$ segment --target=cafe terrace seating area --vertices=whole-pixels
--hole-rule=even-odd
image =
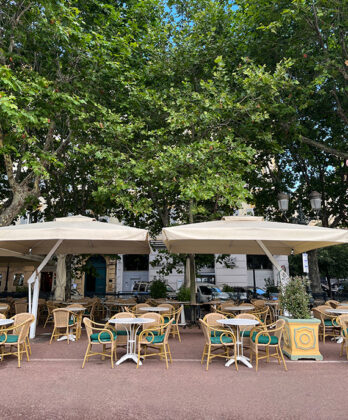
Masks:
[[[140,368],[152,359],[162,364],[167,370],[176,359],[183,360],[175,352],[190,355],[189,359],[193,361],[190,348],[199,359],[203,370],[214,369],[216,365],[235,366],[230,368],[233,374],[241,374],[245,367],[257,370],[268,370],[274,360],[283,371],[288,371],[289,362],[282,352],[282,347],[285,321],[280,317],[281,313],[277,301],[269,301],[260,299],[241,304],[231,301],[222,303],[214,301],[200,309],[200,319],[195,320],[188,325],[184,322],[184,305],[178,302],[150,299],[145,303],[137,304],[134,299],[112,299],[102,300],[96,297],[64,302],[39,300],[38,335],[34,340],[29,340],[29,328],[34,319],[34,315],[27,313],[27,300],[8,298],[0,301],[0,368],[4,369],[17,361],[18,367],[24,366],[23,361],[29,362],[31,357],[35,357],[36,342],[47,347],[45,352],[53,356],[59,346],[64,346],[70,354],[81,361],[81,367],[87,369],[91,363],[109,363],[112,370],[127,361],[129,368]],[[329,300],[325,304],[313,308],[312,315],[320,321],[319,330],[319,337],[324,348],[330,348],[330,353],[337,360],[348,360],[348,303]],[[195,344],[192,347],[191,336]]]

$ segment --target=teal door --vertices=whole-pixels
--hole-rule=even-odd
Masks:
[[[87,272],[85,278],[85,296],[101,295],[105,295],[106,287],[106,263],[105,259],[101,256],[94,256],[88,259],[87,266]]]

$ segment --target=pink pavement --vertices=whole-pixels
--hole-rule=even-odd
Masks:
[[[291,362],[287,360],[288,373],[276,361],[268,363],[261,360],[258,373],[240,364],[238,373],[233,365],[226,369],[223,359],[214,359],[207,372],[200,362],[204,341],[202,332],[197,328],[182,329],[182,343],[175,339],[170,340],[174,362],[166,371],[164,362],[157,358],[147,359],[138,370],[133,362],[128,361],[112,369],[109,360],[102,361],[99,357],[90,359],[83,370],[81,366],[87,343],[85,335],[77,342],[60,342],[48,343],[50,329],[38,329],[38,337],[32,341],[32,355],[29,364],[24,359],[19,370],[16,359],[7,357],[0,365],[0,419],[144,419],[299,419],[326,419],[347,418],[348,408],[348,362],[345,357],[339,357],[339,345],[329,341],[319,346],[324,357],[324,362],[313,362],[309,361]],[[118,358],[124,350],[118,349]]]

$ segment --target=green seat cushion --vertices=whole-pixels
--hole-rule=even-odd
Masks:
[[[246,337],[250,337],[250,333],[251,331],[249,330],[245,330],[247,331],[240,331],[240,336]]]
[[[324,322],[325,326],[331,327],[336,326],[334,327],[339,327],[339,326],[336,322],[331,320],[332,319],[325,319]]]
[[[167,323],[170,321],[170,318],[166,316],[164,318],[164,322]]]
[[[104,332],[103,331],[100,335],[100,341],[110,341],[110,335],[108,333]],[[92,342],[99,342],[98,338],[99,334],[100,333],[95,333],[90,336]],[[113,335],[114,339],[116,339],[116,335],[115,331],[111,331]]]
[[[348,335],[348,327],[346,330],[342,330],[343,335],[346,336]]]
[[[265,335],[262,335],[258,337],[258,344],[269,344],[274,345],[278,344],[278,338],[275,336],[270,336],[271,340],[269,340],[269,336]],[[252,341],[255,342],[256,338],[257,332],[254,332],[252,336]]]
[[[226,344],[232,343],[233,341],[230,337],[224,336],[220,337],[211,337],[211,343],[214,344],[222,344],[223,343]],[[221,340],[223,342],[221,343]]]
[[[74,321],[73,320],[69,320],[69,325],[75,324],[74,323]]]
[[[12,343],[17,343],[18,339],[18,335],[7,335],[7,337],[5,341],[5,336],[3,333],[0,337],[0,344],[1,342]]]
[[[114,333],[118,336],[125,336],[127,335],[127,331],[125,330],[118,330]]]
[[[211,337],[220,337],[223,332],[219,331],[213,331],[215,330],[211,331]]]
[[[146,336],[146,340],[152,344],[158,344],[163,342],[165,335],[163,334],[161,335],[157,335],[157,336],[155,335],[154,337],[151,335],[147,337]]]

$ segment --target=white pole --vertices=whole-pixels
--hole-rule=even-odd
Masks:
[[[281,267],[276,260],[272,254],[265,245],[262,241],[258,240],[255,240],[268,257],[272,263],[279,272],[281,283],[281,285],[285,285],[288,281],[289,280],[289,276],[287,274]]]
[[[38,301],[39,297],[40,281],[39,275],[41,271],[45,266],[57,249],[64,240],[60,239],[55,244],[43,260],[39,266],[34,272],[28,280],[28,285],[30,289],[32,283],[34,283],[34,287],[32,303],[31,312],[35,317],[34,321],[31,325],[30,330],[30,338],[34,338],[36,330],[37,320]]]

